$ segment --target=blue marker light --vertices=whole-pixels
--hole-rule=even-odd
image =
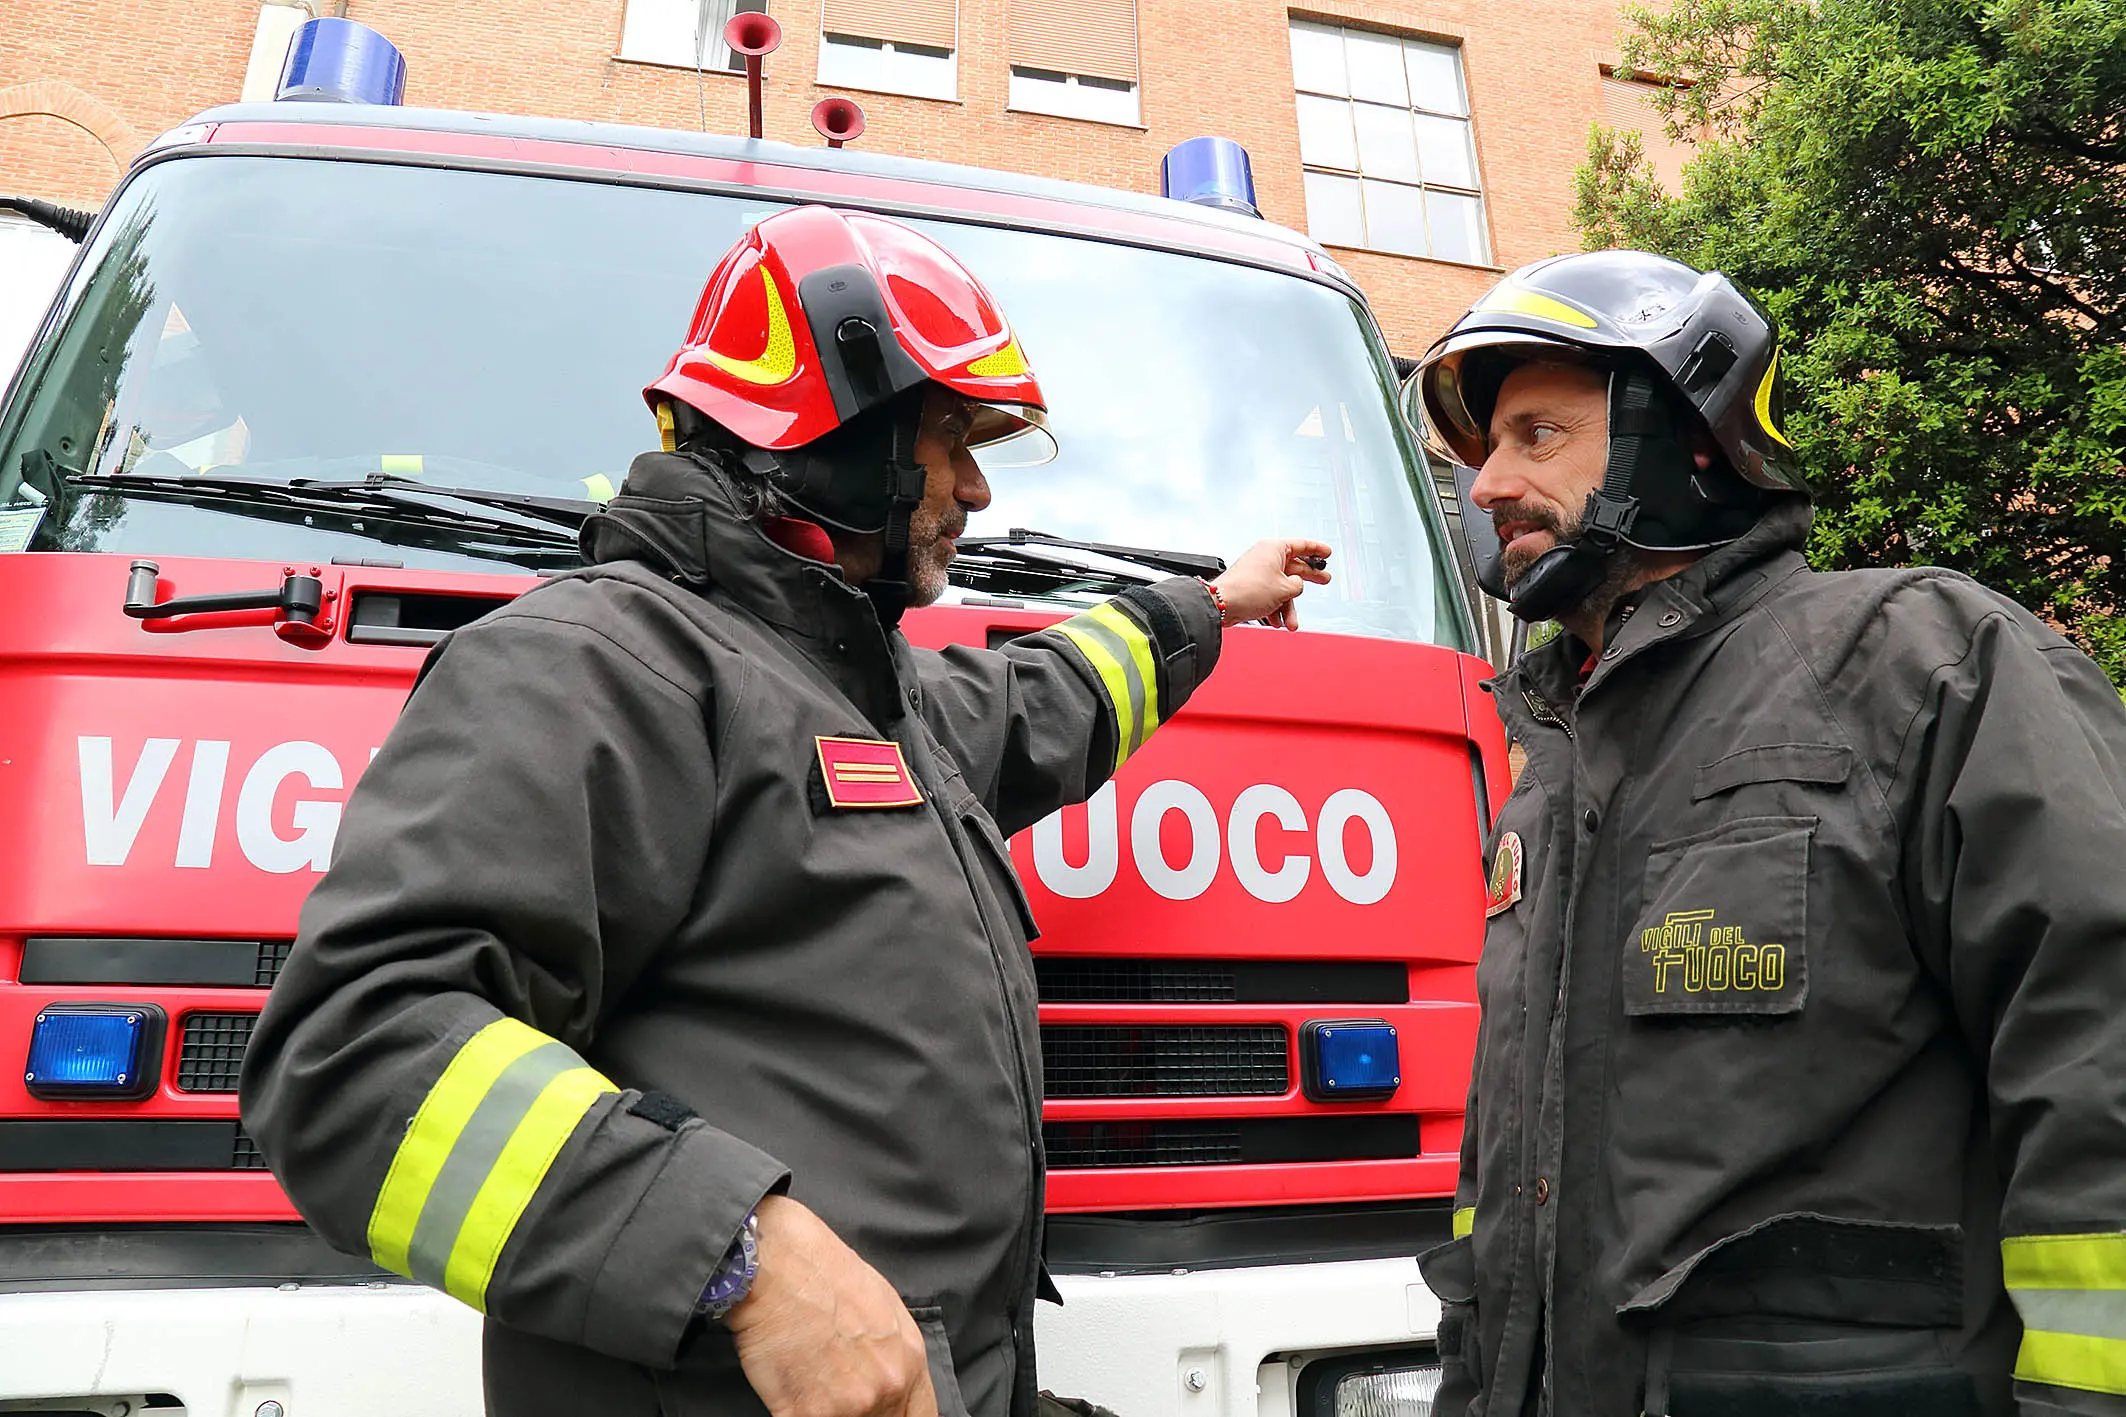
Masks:
[[[1162,194],[1168,197],[1259,218],[1250,161],[1246,150],[1230,139],[1206,136],[1187,140],[1167,152],[1162,164]]]
[[[25,1087],[34,1097],[58,1099],[117,1099],[142,1096],[153,1090],[159,1058],[151,1056],[161,1033],[162,1013],[150,1005],[56,1004],[48,1006],[35,1017],[24,1072]]]
[[[1301,1030],[1302,1087],[1306,1096],[1315,1101],[1370,1100],[1392,1095],[1400,1085],[1401,1075],[1397,1029],[1381,1020],[1319,1020],[1306,1023]]]
[[[276,94],[276,99],[388,105],[398,105],[403,97],[407,70],[400,52],[380,33],[354,21],[330,16],[305,20],[292,39]]]

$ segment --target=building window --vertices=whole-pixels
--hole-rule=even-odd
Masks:
[[[957,98],[957,0],[827,0],[822,9],[822,36],[816,81],[822,84],[949,100]]]
[[[1007,0],[1007,51],[1010,70],[1008,105],[1011,109],[1127,125],[1141,124],[1136,0]]]
[[[1455,46],[1344,27],[1294,21],[1290,32],[1309,231],[1319,242],[1484,265],[1490,256],[1460,52]]]
[[[1672,194],[1682,192],[1682,167],[1694,155],[1690,146],[1671,139],[1662,118],[1652,103],[1666,85],[1619,77],[1605,65],[1602,74],[1602,126],[1620,133],[1637,133],[1641,138],[1644,151],[1661,185]]]
[[[735,13],[766,11],[766,0],[626,0],[619,56],[623,59],[691,68],[698,67],[744,72],[743,58],[722,44],[722,30]]]

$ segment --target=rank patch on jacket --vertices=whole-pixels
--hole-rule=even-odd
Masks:
[[[1517,832],[1509,831],[1501,836],[1488,881],[1486,915],[1487,919],[1509,909],[1522,898],[1523,846]]]
[[[904,807],[921,804],[925,800],[914,782],[899,745],[893,741],[817,736],[815,741],[829,803],[835,808],[852,809]]]

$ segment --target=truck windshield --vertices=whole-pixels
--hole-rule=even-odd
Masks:
[[[358,162],[217,155],[164,162],[128,185],[67,292],[57,335],[30,363],[0,432],[0,517],[35,526],[27,549],[381,561],[434,568],[555,571],[575,563],[567,519],[458,534],[431,507],[409,517],[377,497],[263,496],[237,482],[352,481],[379,474],[448,488],[591,501],[607,496],[656,433],[639,394],[684,335],[700,286],[719,253],[777,203],[562,179]],[[1022,230],[920,220],[993,289],[1016,327],[1050,402],[1060,456],[1051,464],[990,474],[995,502],[969,529],[975,537],[1024,527],[1053,537],[1230,557],[1261,535],[1315,536],[1337,547],[1335,585],[1308,598],[1308,627],[1461,646],[1460,619],[1433,523],[1419,503],[1425,473],[1401,420],[1386,354],[1359,306],[1315,281],[1208,259]],[[1013,576],[1004,549],[962,567],[957,593],[1054,600],[1110,593],[1114,583],[1053,573]]]

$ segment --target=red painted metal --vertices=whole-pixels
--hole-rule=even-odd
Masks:
[[[1407,1160],[1172,1168],[1141,1168],[1051,1172],[1047,1184],[1047,1209],[1053,1213],[1347,1203],[1452,1196],[1457,1182],[1459,1156],[1449,1153]]]
[[[1332,1010],[1395,1021],[1403,1037],[1404,1083],[1393,1098],[1336,1109],[1419,1116],[1424,1154],[1391,1162],[1058,1171],[1050,1184],[1053,1208],[1076,1211],[1361,1200],[1449,1193],[1474,1027],[1473,971],[1483,896],[1469,780],[1474,661],[1438,648],[1384,641],[1246,629],[1230,632],[1220,671],[1118,777],[1112,797],[1115,873],[1096,895],[1061,894],[1046,878],[1029,832],[1010,845],[1045,932],[1039,951],[1075,955],[1401,960],[1411,969],[1412,1003]],[[29,554],[0,558],[0,603],[37,608],[0,625],[0,861],[0,1040],[24,1040],[37,1007],[61,999],[136,998],[160,1004],[171,1016],[163,1087],[140,1102],[54,1104],[29,1098],[14,1067],[0,1068],[0,1116],[235,1117],[234,1097],[177,1092],[171,1072],[186,1012],[255,1009],[260,990],[20,985],[20,941],[34,934],[286,939],[324,857],[319,837],[392,722],[423,656],[418,648],[351,644],[342,633],[313,648],[278,639],[263,615],[143,624],[121,614],[129,561],[119,556]],[[260,1173],[0,1176],[0,1220],[287,1219],[286,1198]],[[1353,903],[1326,880],[1318,820],[1332,793],[1368,792],[1393,824],[1394,882],[1372,903]],[[1257,783],[1289,791],[1308,827],[1258,820],[1244,848],[1272,872],[1305,856],[1310,878],[1288,901],[1261,900],[1235,874],[1231,806]],[[1322,1111],[1295,1087],[1268,1099],[1056,1100],[1052,1120],[1283,1115]],[[1293,1038],[1317,1009],[1293,1006],[1044,1005],[1048,1023],[1277,1023]],[[367,590],[506,597],[533,583],[529,578],[331,566],[316,568],[336,606]],[[1053,622],[1053,614],[951,606],[911,614],[907,629],[917,644],[979,643]],[[219,593],[270,583],[279,565],[173,558],[162,560],[164,595]],[[1216,841],[1194,839],[1184,810],[1163,812],[1152,849],[1130,831],[1141,799],[1178,783],[1209,805]],[[1148,885],[1140,850],[1173,868],[1212,850],[1220,864],[1196,896],[1171,900]],[[1059,854],[1066,869],[1085,864],[1096,803],[1062,813]],[[1340,832],[1347,876],[1374,870],[1372,830],[1354,822]],[[1504,749],[1480,718],[1474,740],[1502,778]],[[219,786],[205,768],[226,751]]]
[[[292,1221],[301,1218],[271,1174],[263,1170],[218,1173],[188,1172],[153,1173],[69,1172],[0,1174],[0,1224],[95,1224]]]

